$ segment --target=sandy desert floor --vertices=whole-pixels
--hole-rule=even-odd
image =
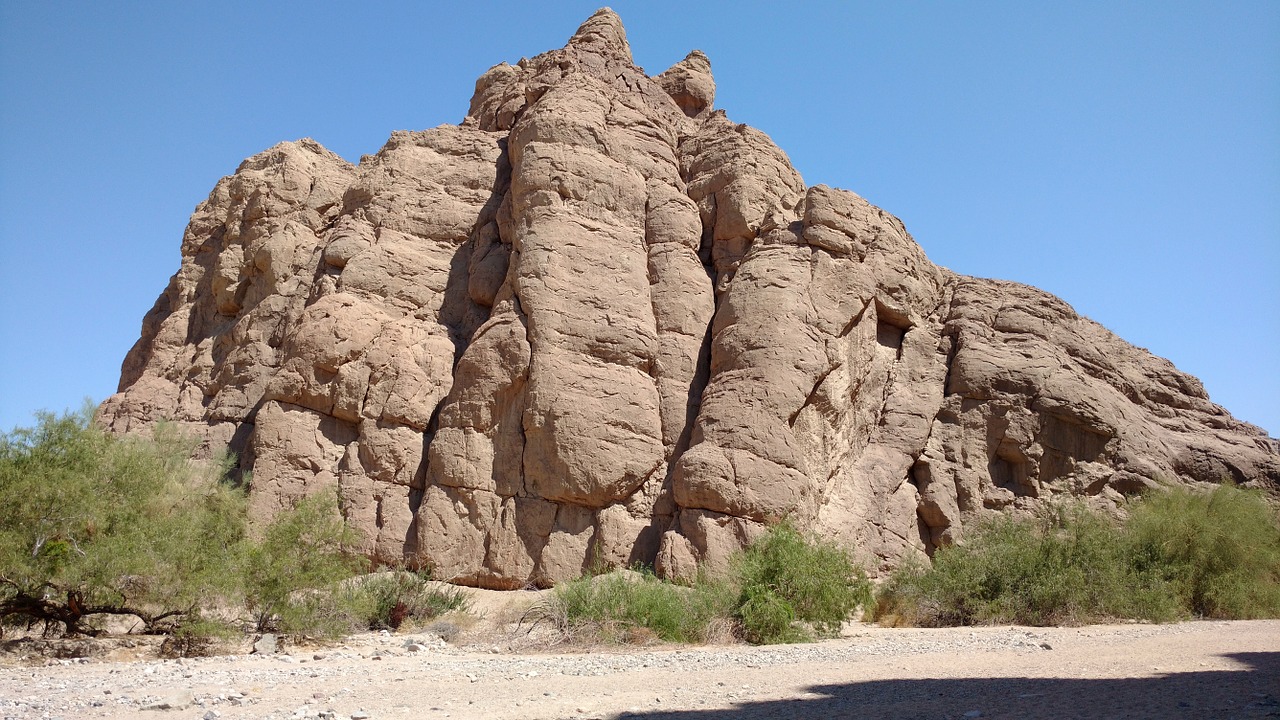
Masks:
[[[236,655],[174,660],[139,657],[140,649],[119,646],[94,658],[25,659],[11,646],[0,669],[0,718],[131,718],[229,720],[241,718],[605,718],[715,720],[733,718],[1280,718],[1280,621],[1198,622],[1156,626],[1135,624],[1068,628],[997,627],[941,629],[893,629],[854,624],[838,639],[807,645],[557,649],[505,635],[447,644],[431,634],[364,634],[332,647],[283,647],[277,655]]]

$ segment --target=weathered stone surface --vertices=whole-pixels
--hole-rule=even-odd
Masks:
[[[120,392],[102,405],[102,422],[118,432],[140,431],[164,418],[202,433],[210,451],[228,445],[252,474],[251,509],[260,521],[314,492],[337,492],[342,512],[372,558],[430,564],[441,578],[498,588],[553,584],[595,566],[650,562],[674,576],[716,565],[783,516],[843,541],[876,569],[955,541],[983,514],[1014,511],[1066,494],[1105,506],[1146,488],[1178,483],[1280,484],[1280,443],[1211,403],[1198,381],[1079,315],[1058,298],[1016,283],[963,277],[931,264],[899,220],[850,192],[806,184],[768,137],[715,111],[710,61],[698,50],[654,78],[635,67],[620,20],[602,9],[579,28],[566,47],[483,73],[462,124],[394,134],[381,151],[353,166],[309,140],[280,145],[246,161],[197,208],[183,241],[181,268],[144,321],[142,336],[123,364]]]

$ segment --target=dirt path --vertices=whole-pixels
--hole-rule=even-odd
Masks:
[[[277,656],[231,656],[170,661],[55,661],[47,667],[0,667],[0,718],[202,718],[213,719],[317,717],[352,718],[685,718],[689,720],[747,718],[1280,718],[1280,621],[1255,621],[1047,628],[886,629],[857,625],[842,639],[807,645],[662,649],[621,649],[565,654],[515,652],[482,646],[452,647],[426,635],[362,635],[339,647],[317,650],[290,649]],[[404,647],[414,638],[423,642],[419,650]],[[172,709],[143,709],[168,704]]]

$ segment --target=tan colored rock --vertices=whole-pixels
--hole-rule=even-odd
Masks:
[[[428,564],[440,578],[497,589],[550,585],[591,569],[651,562],[670,576],[724,568],[731,554],[783,517],[844,543],[876,571],[957,541],[987,513],[1024,511],[1057,496],[1077,496],[1102,507],[1153,486],[1229,481],[1275,488],[1280,482],[1280,444],[1211,402],[1197,380],[1118,338],[1046,293],[1014,283],[963,277],[931,264],[899,220],[850,192],[805,184],[770,138],[715,111],[710,61],[698,50],[655,78],[635,66],[620,19],[606,8],[592,15],[561,49],[484,72],[462,124],[393,134],[383,149],[353,166],[309,140],[282,144],[248,160],[198,207],[183,239],[182,266],[143,323],[142,336],[124,362],[119,393],[102,404],[101,421],[117,432],[143,431],[160,419],[175,420],[203,436],[205,453],[229,446],[252,477],[251,508],[259,523],[311,493],[333,492],[364,553],[380,561]]]
[[[693,50],[679,63],[656,77],[660,86],[676,103],[687,116],[695,119],[710,110],[714,102],[715,92],[715,84],[711,72],[711,64],[709,58],[699,50]]]
[[[178,422],[205,439],[207,452],[227,447],[243,457],[246,470],[254,414],[262,403],[266,386],[281,363],[282,326],[302,312],[311,288],[309,268],[314,265],[323,233],[339,213],[342,194],[355,176],[355,168],[310,139],[280,144],[242,163],[235,175],[222,179],[193,215],[182,242],[182,265],[143,322],[142,335],[124,361],[119,393],[102,404],[99,420],[116,432],[141,431],[160,418]]]

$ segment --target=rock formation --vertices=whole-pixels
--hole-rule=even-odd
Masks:
[[[977,517],[1072,494],[1103,504],[1156,485],[1199,482],[1280,483],[1280,443],[1211,403],[1198,380],[1119,338],[1043,291],[1013,283],[961,276],[931,264],[899,220],[850,192],[806,184],[767,136],[712,109],[715,87],[708,58],[697,51],[655,78],[635,66],[619,18],[606,8],[587,20],[564,48],[483,73],[463,124],[395,134],[379,152],[352,165],[310,140],[281,144],[246,161],[198,207],[183,238],[181,267],[144,321],[142,335],[124,362],[119,392],[104,403],[100,418],[116,432],[142,431],[159,419],[174,420],[235,451],[250,477],[252,513],[261,519],[311,493],[337,490],[342,513],[373,558],[428,563],[440,577],[498,589],[555,583],[595,563],[652,562],[669,575],[716,563],[784,516],[847,543],[874,569],[955,541]]]

